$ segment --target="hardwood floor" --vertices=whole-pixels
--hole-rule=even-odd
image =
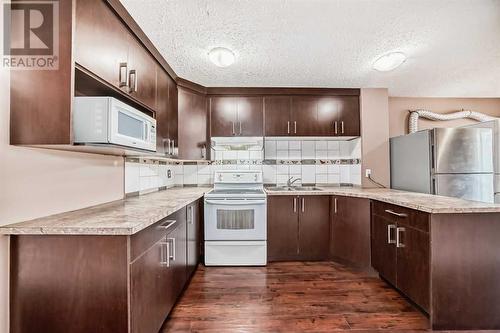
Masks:
[[[200,265],[187,289],[165,323],[161,332],[329,332],[333,331],[396,332],[427,331],[430,323],[427,318],[384,282],[377,278],[333,262],[289,262],[287,263],[272,263],[265,267],[205,267]]]

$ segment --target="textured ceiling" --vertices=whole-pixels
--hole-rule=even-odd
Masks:
[[[388,87],[391,96],[482,97],[500,97],[500,0],[251,0],[122,0],[122,2],[179,76],[206,86]],[[403,51],[409,59],[395,71],[382,73],[372,70],[372,63],[381,55],[393,51]],[[217,46],[227,47],[236,53],[236,63],[228,68],[219,68],[209,62],[207,52]]]

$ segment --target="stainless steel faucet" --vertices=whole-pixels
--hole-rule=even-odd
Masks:
[[[290,187],[296,182],[301,180],[301,178],[298,178],[294,179],[294,177],[290,177],[287,182],[287,186]]]

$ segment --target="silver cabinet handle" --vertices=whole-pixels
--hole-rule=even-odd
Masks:
[[[301,207],[302,205],[301,209],[302,207],[302,212],[305,212],[305,199],[303,196],[302,200],[302,204]]]
[[[164,229],[168,229],[169,228],[176,223],[176,220],[166,220],[165,223],[161,224],[159,227]]]
[[[135,69],[129,71],[129,93],[137,92],[137,81],[138,77],[137,72]]]
[[[171,155],[175,155],[175,140],[171,140]]]
[[[338,123],[336,120],[334,123],[334,133],[337,134],[338,134]]]
[[[334,198],[334,213],[337,214],[338,210],[338,202],[337,198]]]
[[[194,224],[194,216],[193,212],[194,212],[193,206],[188,206],[188,224]]]
[[[408,215],[404,213],[398,213],[388,209],[386,210],[385,211],[385,212],[399,217],[408,217]]]
[[[167,241],[172,244],[172,252],[169,256],[169,258],[175,261],[176,259],[175,260],[176,255],[175,246],[175,238],[167,238]]]
[[[400,234],[401,232],[405,232],[405,228],[403,227],[399,227],[397,228],[396,229],[396,247],[398,248],[402,248],[406,245],[401,242],[401,238]]]
[[[297,123],[298,122],[294,121],[294,134],[298,133],[297,132]]]
[[[296,207],[297,209],[297,200],[296,196],[293,200],[293,211],[295,212],[297,211]]]
[[[235,135],[235,126],[234,122],[230,122],[232,123],[232,135]]]
[[[290,134],[290,121],[287,121],[287,134]]]
[[[392,225],[388,225],[387,230],[387,234],[388,244],[394,244],[397,242],[393,239],[391,239],[391,234],[392,230],[396,229],[396,225],[390,224]]]
[[[127,63],[125,62],[123,62],[119,64],[119,88],[127,86]]]
[[[341,121],[341,133],[344,134],[344,121]]]
[[[160,263],[161,265],[165,265],[166,267],[170,267],[170,253],[169,242],[160,242]],[[166,255],[165,252],[165,247],[166,249]]]
[[[239,135],[242,135],[242,123],[243,122],[239,121]]]
[[[164,140],[166,141],[167,145],[166,154],[168,155],[172,154],[170,152],[171,147],[170,146],[170,142],[171,140],[169,139]]]

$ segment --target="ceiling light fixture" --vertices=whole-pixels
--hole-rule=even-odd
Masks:
[[[391,52],[380,57],[374,62],[373,67],[375,70],[384,72],[386,71],[390,71],[396,68],[405,62],[407,58],[405,54],[401,52]]]
[[[233,64],[235,60],[235,56],[233,52],[230,50],[226,48],[222,47],[216,47],[209,52],[209,59],[210,59],[212,63],[219,67],[227,67]]]

